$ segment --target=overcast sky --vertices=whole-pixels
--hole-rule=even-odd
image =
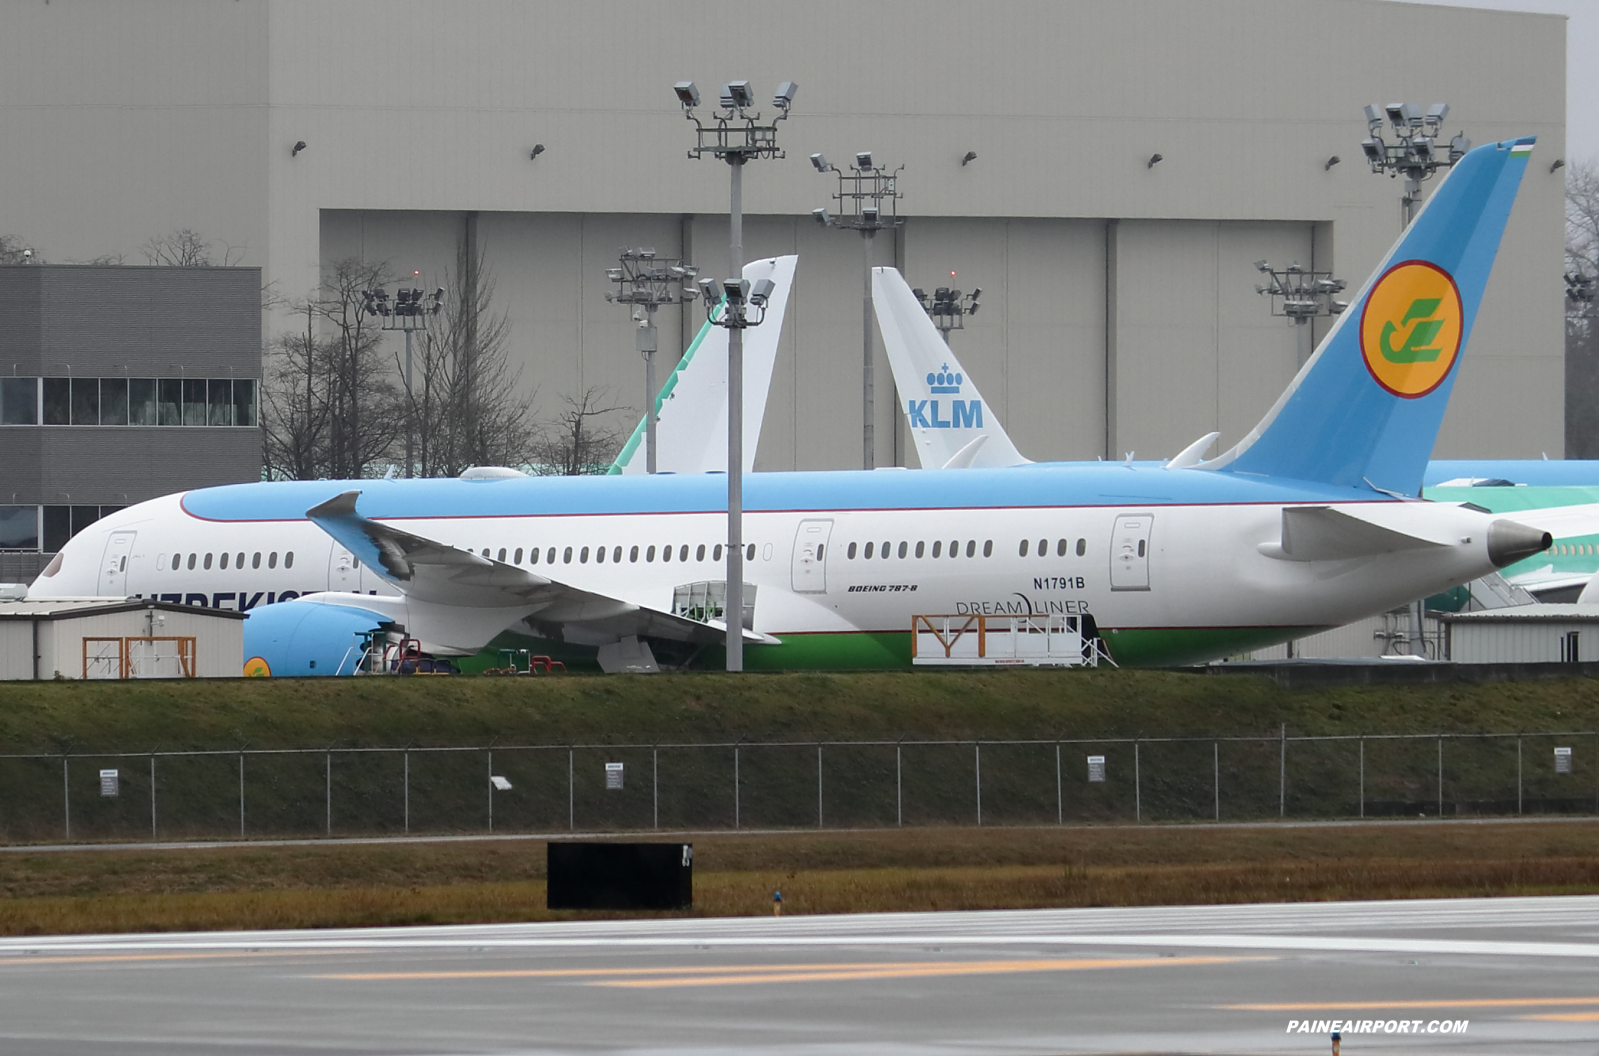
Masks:
[[[1599,160],[1599,0],[1426,0],[1441,5],[1564,14],[1570,17],[1567,26],[1567,154],[1572,157]]]

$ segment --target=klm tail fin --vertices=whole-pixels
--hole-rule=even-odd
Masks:
[[[996,468],[1028,463],[1009,438],[991,407],[986,406],[974,382],[966,373],[899,272],[891,267],[876,267],[872,275],[874,305],[879,326],[916,451],[922,468]]]
[[[661,388],[657,400],[657,470],[663,472],[686,474],[726,470],[728,403],[727,363],[728,331],[706,322]],[[797,255],[756,260],[743,268],[743,277],[751,281],[769,277],[775,284],[761,325],[744,330],[744,471],[752,471],[785,314],[797,263]],[[633,475],[646,473],[645,421],[641,419],[608,473]],[[699,311],[696,302],[685,309]]]
[[[1482,146],[1466,154],[1453,168],[1270,412],[1235,448],[1203,468],[1298,479],[1412,496],[1419,495],[1423,476],[1533,142],[1531,137]]]

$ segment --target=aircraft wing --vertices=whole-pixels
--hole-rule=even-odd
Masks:
[[[309,510],[306,516],[405,595],[410,613],[436,627],[448,627],[453,619],[461,626],[495,624],[488,638],[523,618],[553,637],[582,644],[604,644],[631,635],[686,642],[718,643],[725,640],[725,628],[721,623],[701,622],[633,602],[580,588],[364,517],[357,510],[358,491],[348,491]],[[451,643],[451,648],[468,649],[473,646],[453,640],[461,635],[436,630],[416,637]],[[745,629],[745,641],[772,643],[775,639]],[[503,622],[488,618],[489,611],[501,614]],[[483,637],[480,628],[466,637]]]

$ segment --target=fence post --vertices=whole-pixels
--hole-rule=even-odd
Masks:
[[[157,837],[156,779],[156,757],[152,751],[150,762],[150,793],[151,825],[152,840]]]
[[[409,834],[409,752],[407,748],[403,753],[403,775],[402,779],[403,797],[403,828],[405,833]]]
[[[658,830],[659,826],[658,791],[658,747],[652,749],[652,807],[653,827]]]
[[[1443,815],[1443,739],[1440,735],[1437,739],[1437,816],[1441,819]]]
[[[574,781],[575,749],[569,748],[568,786],[569,800],[569,831],[575,831],[575,785]]]
[[[819,829],[824,828],[823,779],[823,750],[822,743],[817,744],[817,797],[818,820],[817,824]]]
[[[1286,811],[1286,722],[1280,725],[1280,758],[1279,781],[1279,817],[1285,817]]]
[[[1219,799],[1219,742],[1213,742],[1213,779],[1214,801],[1214,820],[1218,822],[1220,818]]]
[[[1518,735],[1517,742],[1517,810],[1518,816],[1523,814],[1523,756],[1522,749],[1523,745],[1522,738]]]
[[[240,834],[241,840],[245,835],[245,782],[244,778],[245,764],[245,754],[242,747],[239,754],[239,812]]]
[[[1063,825],[1063,788],[1061,758],[1061,747],[1059,742],[1055,745],[1057,789],[1057,825]]]
[[[896,742],[896,806],[897,826],[903,827],[902,766],[902,745]]]
[[[331,750],[325,756],[325,795],[326,829],[327,835],[331,836]]]
[[[1359,741],[1359,817],[1365,818],[1364,803],[1364,735],[1361,735]]]
[[[976,813],[977,826],[982,826],[981,773],[980,742],[974,744],[975,754]]]
[[[70,842],[70,796],[68,755],[63,754],[63,793],[64,815],[64,838]]]
[[[492,750],[486,752],[487,760],[488,786],[488,832],[492,834],[493,827],[494,786],[493,777]]]
[[[739,747],[735,744],[734,749],[734,785],[735,827],[736,831],[741,827],[740,810],[740,800]]]
[[[1139,747],[1138,743],[1135,739],[1134,744],[1135,782],[1135,821],[1141,821],[1141,781]]]

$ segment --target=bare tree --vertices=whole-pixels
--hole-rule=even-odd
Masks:
[[[266,463],[272,476],[300,479],[364,477],[394,464],[395,448],[405,417],[404,401],[379,345],[380,331],[363,309],[365,292],[384,284],[390,277],[388,263],[346,259],[327,266],[322,286],[313,297],[294,307],[306,320],[304,331],[282,335],[274,344],[264,388],[263,420]]]
[[[1565,254],[1568,296],[1566,304],[1566,456],[1572,458],[1599,458],[1599,320],[1595,319],[1596,304],[1592,298],[1593,284],[1599,273],[1599,162],[1592,158],[1571,161],[1566,169],[1566,239]],[[1587,295],[1569,295],[1585,289]]]
[[[223,243],[219,257],[211,242],[192,229],[181,228],[164,235],[152,237],[139,248],[150,265],[193,267],[233,266],[242,256],[242,251]]]
[[[563,396],[564,409],[542,428],[536,447],[535,470],[543,475],[592,475],[605,473],[617,454],[623,440],[623,432],[604,420],[607,416],[630,410],[622,405],[608,405],[609,393],[604,388],[590,387],[577,396]]]
[[[17,235],[0,235],[0,265],[40,264],[45,262],[42,256]]]
[[[536,427],[531,413],[532,393],[525,393],[522,371],[510,361],[509,317],[494,307],[496,282],[483,252],[471,249],[464,238],[457,245],[455,264],[446,275],[442,310],[423,336],[419,377],[412,383],[411,404],[417,438],[417,454],[421,476],[453,476],[474,465],[527,466],[535,455]],[[404,364],[396,358],[396,365],[403,378]]]

